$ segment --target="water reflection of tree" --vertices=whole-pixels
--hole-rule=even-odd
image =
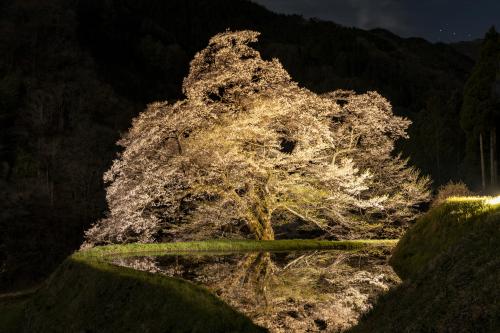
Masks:
[[[269,328],[274,332],[307,331],[337,331],[346,329],[355,324],[362,313],[369,310],[377,295],[397,282],[397,278],[385,261],[387,254],[382,251],[368,252],[338,252],[332,255],[331,250],[314,252],[286,254],[276,254],[264,253],[245,257],[243,267],[247,267],[246,273],[248,286],[240,284],[240,289],[234,288],[228,289],[221,297],[235,307],[246,313],[256,322]],[[233,297],[237,294],[250,293],[248,303],[242,301],[242,297]],[[265,305],[259,301],[265,299]]]
[[[235,305],[247,304],[251,306],[247,311],[258,312],[266,312],[269,304],[268,297],[268,287],[276,267],[272,260],[270,252],[246,253],[237,264],[235,269],[222,280],[218,285],[219,296]]]
[[[182,256],[157,259],[155,270],[171,276],[183,277],[204,285],[229,304],[250,317],[257,323],[269,328],[272,332],[341,331],[355,324],[361,314],[368,310],[380,293],[397,283],[397,277],[386,262],[388,250],[370,250],[357,252],[327,251],[280,253],[258,252],[219,256]],[[143,261],[142,267],[149,267],[150,262],[146,266]]]

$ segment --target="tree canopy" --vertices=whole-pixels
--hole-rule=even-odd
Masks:
[[[401,225],[413,218],[418,204],[428,199],[428,179],[420,177],[417,171],[406,166],[406,161],[391,155],[396,139],[407,137],[406,130],[410,122],[406,119],[393,115],[390,103],[376,92],[357,95],[350,91],[338,91],[319,95],[299,86],[293,81],[277,59],[266,61],[248,44],[257,40],[258,33],[253,31],[226,32],[213,37],[206,48],[195,56],[183,84],[184,100],[171,104],[164,102],[153,103],[134,121],[131,129],[119,142],[125,149],[106,174],[109,215],[87,231],[86,245],[138,241],[148,242],[166,239],[203,239],[217,237],[253,237],[259,239],[274,239],[273,224],[285,215],[311,225],[331,236],[340,235],[351,237],[386,224]]]

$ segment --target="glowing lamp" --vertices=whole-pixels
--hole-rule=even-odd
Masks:
[[[489,199],[486,200],[486,203],[490,205],[495,205],[500,204],[500,194],[499,196],[493,197]]]

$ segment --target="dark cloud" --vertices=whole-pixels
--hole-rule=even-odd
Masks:
[[[314,17],[325,20],[329,20],[347,26],[354,26],[365,29],[370,29],[378,27],[386,29],[405,37],[413,36],[426,38],[432,41],[449,41],[468,40],[482,37],[486,31],[492,24],[500,28],[500,0],[418,0],[283,0],[253,0],[276,12],[291,14],[300,14],[307,18]]]

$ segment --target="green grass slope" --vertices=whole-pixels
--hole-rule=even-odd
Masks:
[[[397,273],[402,279],[412,278],[430,262],[448,249],[456,245],[465,239],[475,235],[487,237],[489,229],[495,226],[488,223],[496,217],[500,209],[500,205],[490,205],[485,202],[489,199],[478,197],[463,198],[452,198],[430,211],[419,219],[418,223],[404,235],[398,243],[392,256],[390,262]]]
[[[185,281],[111,265],[103,262],[81,260],[70,258],[64,262],[52,278],[48,286],[37,294],[27,308],[27,324],[24,331],[33,332],[261,332],[266,331],[254,325],[248,318],[237,312],[204,289]]]
[[[383,296],[375,307],[351,332],[500,332],[500,205],[488,205],[484,199],[465,200],[453,199],[434,209],[421,218],[413,228],[408,231],[398,244],[391,260],[394,267],[404,280],[403,284]]]
[[[19,298],[0,300],[0,332],[163,332],[263,332],[267,330],[253,324],[249,319],[220,300],[204,288],[195,285],[187,281],[116,266],[109,264],[106,259],[113,256],[127,256],[187,251],[236,251],[265,250],[269,251],[326,249],[354,250],[370,246],[394,246],[395,240],[323,241],[307,240],[255,241],[235,241],[219,240],[217,241],[153,244],[135,244],[104,246],[78,252],[69,257],[31,299]]]
[[[25,297],[16,297],[12,298],[0,299],[0,332],[4,333],[17,332],[22,332],[22,328],[25,312],[25,307],[29,300]]]

